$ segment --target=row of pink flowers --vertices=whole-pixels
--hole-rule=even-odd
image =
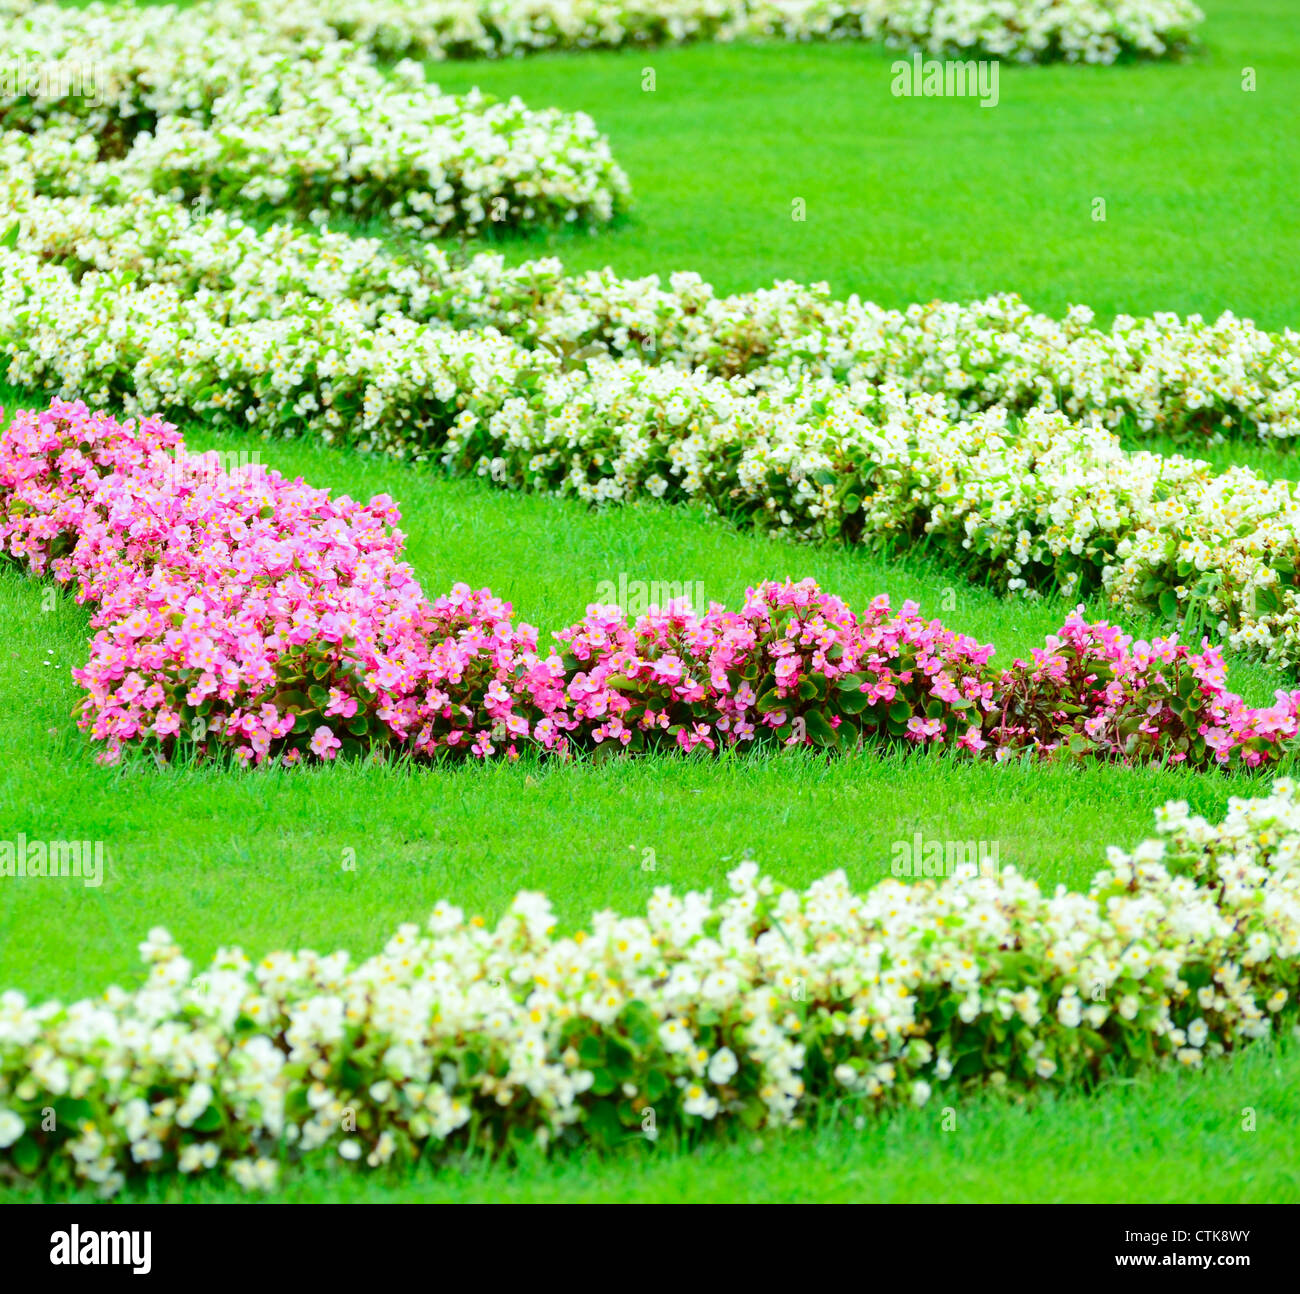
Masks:
[[[598,605],[543,647],[536,628],[513,620],[509,604],[462,584],[430,601],[403,559],[398,509],[386,495],[362,504],[257,467],[223,471],[218,456],[189,456],[175,428],[156,419],[121,423],[80,403],[53,402],[45,411],[20,411],[0,438],[0,546],[36,574],[51,576],[94,608],[89,661],[72,673],[86,690],[79,721],[115,760],[127,745],[230,752],[243,763],[393,752],[515,757],[532,747],[567,756],[578,750],[717,749],[767,742],[845,749],[867,742],[894,742],[1009,758],[1021,754],[1261,765],[1294,747],[1300,726],[1300,692],[1278,692],[1274,706],[1254,709],[1226,689],[1223,659],[1208,643],[1195,650],[1173,638],[1136,643],[1116,627],[1074,615],[1030,659],[996,669],[991,648],[878,596],[861,614],[808,580],[751,588],[739,612],[713,605],[702,616],[676,605],[627,621],[616,608]]]

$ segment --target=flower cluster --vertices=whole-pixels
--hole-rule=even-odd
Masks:
[[[971,1090],[1086,1089],[1099,1079],[1170,1065],[1194,1068],[1294,1023],[1300,964],[1300,797],[1288,779],[1263,798],[1233,801],[1223,824],[1213,825],[1171,802],[1157,816],[1160,834],[1129,853],[1114,847],[1086,893],[1044,892],[1014,870],[961,865],[945,880],[883,881],[858,895],[840,870],[799,891],[780,888],[750,860],[730,872],[728,895],[656,889],[641,918],[597,912],[587,929],[563,935],[543,894],[521,892],[495,927],[442,901],[423,926],[403,924],[379,953],[355,965],[346,952],[276,951],[254,961],[238,948],[222,948],[200,974],[161,927],[139,946],[149,972],[140,986],[67,1005],[0,994],[0,1168],[54,1187],[91,1184],[111,1196],[132,1177],[223,1172],[248,1189],[271,1189],[283,1164],[331,1156],[380,1168],[474,1147],[610,1145],[715,1129],[799,1126],[828,1103],[868,1112],[898,1104],[925,1105]]]
[[[90,660],[73,674],[86,690],[80,719],[112,761],[131,743],[161,752],[223,750],[252,763],[365,753],[514,758],[525,752],[715,750],[767,743],[845,750],[883,742],[977,754],[1258,766],[1295,750],[1300,726],[1300,693],[1279,692],[1273,707],[1252,708],[1226,689],[1221,656],[1167,639],[1141,643],[1077,613],[1028,660],[992,668],[992,649],[879,597],[860,615],[810,581],[759,586],[737,612],[670,605],[628,621],[616,607],[595,605],[547,646],[496,597],[461,586],[430,602],[402,557],[397,508],[385,495],[364,506],[256,467],[225,471],[215,455],[190,457],[171,425],[148,419],[138,427],[56,400],[47,411],[19,413],[0,439],[0,540],[9,556],[68,585],[94,609]]]
[[[244,27],[258,18],[237,3],[168,11],[116,6],[77,10],[42,5],[5,31],[7,55],[17,65],[70,65],[93,49],[97,93],[60,83],[39,87],[15,83],[0,101],[0,125],[95,142],[100,180],[182,199],[197,198],[256,214],[309,217],[321,223],[337,212],[355,219],[380,219],[397,229],[426,238],[462,230],[609,221],[629,200],[628,182],[588,115],[527,109],[517,98],[503,104],[476,92],[463,96],[442,95],[414,62],[384,72],[364,48],[331,37],[292,39]]]

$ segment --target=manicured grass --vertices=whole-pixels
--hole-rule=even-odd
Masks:
[[[372,952],[401,921],[422,919],[440,896],[495,918],[519,888],[546,889],[568,927],[604,907],[637,911],[654,886],[713,887],[746,851],[791,885],[842,866],[859,887],[885,873],[895,839],[983,839],[1045,885],[1085,886],[1109,846],[1150,835],[1153,807],[1175,795],[1212,816],[1266,780],[1154,768],[997,766],[866,753],[846,759],[794,756],[445,768],[339,766],[248,774],[219,768],[161,769],[144,759],[106,770],[67,715],[80,695],[67,670],[84,659],[88,611],[8,568],[0,572],[0,838],[103,839],[112,865],[99,890],[64,881],[0,881],[0,986],[73,998],[135,979],[137,940],[164,922],[199,963],[220,944]],[[633,178],[640,206],[627,222],[607,233],[506,243],[512,260],[554,249],[574,269],[611,263],[623,274],[698,269],[724,290],[754,288],[777,276],[821,280],[891,305],[1011,289],[1047,311],[1085,300],[1101,313],[1233,309],[1273,328],[1296,323],[1293,105],[1300,96],[1300,38],[1286,0],[1207,3],[1206,50],[1185,66],[1002,69],[1001,106],[890,97],[890,55],[868,47],[722,47],[443,66],[439,79],[593,113]],[[940,1107],[791,1134],[703,1147],[499,1167],[480,1160],[403,1178],[315,1167],[285,1181],[283,1199],[738,1200],[1295,1200],[1300,1193],[1291,1141],[1300,1109],[1300,1049],[1258,1049],[1199,1075],[1169,1074],[1053,1102],[962,1101],[956,1133],[938,1129]],[[1068,610],[1062,603],[1008,604],[918,554],[896,559],[738,534],[696,510],[638,506],[593,513],[570,502],[506,495],[420,469],[297,443],[256,443],[265,462],[357,496],[387,490],[402,503],[411,560],[430,593],[459,580],[490,586],[545,631],[577,618],[605,580],[688,581],[729,605],[762,578],[811,575],[858,605],[883,590],[1015,655],[1040,642]],[[1290,477],[1293,459],[1259,447],[1221,446],[1205,455]],[[1235,665],[1232,682],[1258,703],[1284,680],[1261,667]],[[167,1198],[237,1198],[232,1188],[192,1184],[149,1188]],[[247,449],[255,442],[194,429],[191,445]],[[1108,221],[1091,221],[1092,197],[1107,197]],[[1258,92],[1240,90],[1245,65],[1258,70]],[[790,220],[791,198],[807,200],[808,221]],[[1242,1108],[1257,1110],[1258,1131],[1241,1131]],[[656,91],[640,90],[642,67],[656,69]]]
[[[1300,287],[1294,271],[1300,220],[1293,182],[1300,156],[1294,106],[1300,101],[1300,29],[1293,0],[1204,0],[1203,49],[1186,62],[1115,67],[1001,66],[999,106],[987,109],[971,98],[895,98],[891,93],[893,53],[864,45],[698,47],[568,56],[432,65],[431,74],[450,91],[477,86],[497,94],[592,114],[633,183],[638,208],[624,227],[608,232],[536,238],[505,244],[511,260],[552,251],[577,270],[611,265],[626,276],[696,269],[725,292],[763,287],[775,278],[826,279],[838,293],[857,292],[888,307],[1012,291],[1051,314],[1084,302],[1104,317],[1168,310],[1216,315],[1227,308],[1274,329],[1300,322]],[[805,199],[807,221],[792,221],[791,202]],[[1093,199],[1106,199],[1106,222],[1093,221]],[[1257,90],[1242,90],[1246,67],[1256,70]],[[641,90],[645,68],[655,70],[655,91]]]

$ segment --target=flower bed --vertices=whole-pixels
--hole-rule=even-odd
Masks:
[[[778,39],[877,40],[940,54],[979,53],[1026,62],[1064,59],[1072,62],[1111,63],[1124,56],[1160,58],[1181,52],[1191,42],[1204,14],[1189,0],[946,0],[740,0],[720,5],[703,0],[639,0],[633,4],[594,0],[534,0],[523,9],[511,0],[466,0],[433,6],[418,0],[327,0],[311,7],[311,14],[343,35],[390,55],[417,54],[437,58],[499,57],[552,49],[643,47],[706,40]],[[286,21],[306,30],[306,20],[296,13]]]
[[[462,585],[430,602],[402,560],[397,507],[384,495],[365,506],[255,467],[225,472],[214,457],[188,457],[174,427],[150,419],[137,427],[57,401],[46,412],[20,412],[0,439],[0,534],[6,551],[37,574],[50,574],[94,608],[91,659],[73,674],[87,691],[79,720],[114,760],[130,744],[164,753],[226,751],[245,762],[404,751],[420,758],[656,749],[711,750],[767,743],[842,749],[889,742],[978,754],[1261,765],[1294,751],[1300,726],[1300,692],[1278,694],[1274,707],[1252,708],[1226,689],[1219,653],[1166,640],[1134,643],[1117,629],[1073,616],[1029,661],[991,668],[992,649],[878,598],[860,616],[810,581],[751,589],[740,612],[665,607],[629,622],[615,608],[592,605],[581,623],[557,631],[549,647],[500,600]]]
[[[1163,58],[1178,55],[1191,45],[1204,14],[1192,0],[734,0],[720,5],[712,0],[533,0],[524,6],[513,0],[294,0],[205,0],[183,7],[157,7],[154,23],[116,5],[90,4],[80,18],[62,18],[38,0],[1,0],[0,15],[20,16],[41,27],[99,29],[108,24],[138,40],[155,32],[163,42],[178,27],[193,41],[213,42],[234,36],[273,49],[320,45],[340,39],[389,58],[472,59],[518,56],[539,51],[646,48],[710,41],[767,40],[863,40],[942,54],[979,54],[1025,62],[1064,61],[1109,64],[1121,58]]]
[[[495,329],[527,347],[565,354],[599,348],[614,357],[748,378],[755,390],[773,389],[793,379],[893,386],[906,393],[944,395],[954,418],[1000,405],[1020,415],[1035,407],[1141,434],[1249,437],[1276,442],[1300,436],[1300,334],[1265,332],[1227,312],[1213,322],[1169,314],[1116,320],[1109,329],[1096,328],[1089,308],[1076,305],[1062,321],[1035,312],[1012,294],[967,304],[935,302],[893,312],[855,298],[835,300],[825,284],[778,283],[769,289],[721,297],[694,273],[626,280],[608,270],[568,276],[554,257],[510,267],[494,252],[458,259],[435,247],[404,255],[376,240],[278,225],[262,233],[226,212],[198,213],[155,195],[139,176],[128,186],[117,169],[96,160],[91,140],[9,134],[0,137],[6,173],[0,199],[17,226],[14,247],[79,274],[88,269],[134,276],[135,283],[168,283],[186,298],[205,291],[223,320],[281,317],[318,301],[357,308],[367,327],[390,315],[467,330]]]
[[[1278,781],[1270,797],[1233,801],[1225,822],[1213,826],[1176,801],[1157,814],[1161,838],[1109,854],[1087,893],[1043,892],[1009,867],[982,875],[970,864],[943,881],[883,881],[856,895],[840,870],[800,891],[782,890],[751,861],[730,872],[728,896],[656,889],[643,918],[597,913],[589,929],[562,936],[544,895],[521,892],[494,928],[442,901],[424,926],[403,925],[381,952],[355,965],[347,953],[271,952],[255,963],[237,948],[221,949],[201,974],[161,928],[139,946],[149,972],[140,987],[74,1003],[28,1004],[20,992],[0,994],[0,1168],[51,1186],[93,1184],[110,1196],[132,1177],[224,1171],[249,1190],[274,1186],[282,1163],[329,1155],[378,1167],[474,1148],[616,1143],[723,1127],[797,1126],[829,1104],[861,1110],[950,1102],[966,1089],[1086,1089],[1099,1080],[1169,1064],[1195,1067],[1294,1022],[1300,937],[1300,805],[1292,782]]]
[[[502,104],[478,94],[445,96],[410,62],[384,73],[366,50],[328,34],[293,40],[246,26],[259,16],[232,4],[173,10],[117,5],[83,10],[37,5],[22,23],[5,28],[6,57],[14,66],[83,67],[92,51],[96,94],[69,79],[33,86],[16,79],[0,97],[0,126],[93,142],[103,171],[128,190],[147,189],[179,199],[198,198],[251,213],[325,219],[335,212],[357,219],[382,219],[394,228],[427,238],[459,231],[606,222],[629,201],[628,182],[588,115],[528,110],[517,98]]]

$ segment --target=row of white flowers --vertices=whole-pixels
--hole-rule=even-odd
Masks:
[[[258,19],[235,5],[198,6],[179,11],[116,5],[79,10],[47,4],[1,24],[6,68],[85,68],[86,76],[0,77],[0,125],[91,140],[123,186],[267,213],[325,220],[332,213],[381,221],[422,238],[477,229],[608,221],[629,202],[629,183],[587,114],[529,109],[516,98],[501,103],[475,92],[461,96],[442,94],[414,61],[382,71],[368,49],[330,36],[295,38],[242,25]]]
[[[531,0],[523,5],[511,0],[324,0],[310,5],[311,19],[389,55],[418,54],[435,58],[499,57],[550,49],[582,49],[756,39],[881,41],[940,54],[977,52],[1028,62],[1056,59],[1107,64],[1124,55],[1161,58],[1190,45],[1204,14],[1191,0],[634,0]],[[257,7],[277,11],[271,21],[286,22],[280,0],[270,6],[263,0]],[[288,20],[300,30],[310,30],[307,19],[291,8]]]
[[[856,895],[840,870],[800,891],[781,889],[751,861],[730,872],[728,896],[656,889],[642,918],[597,912],[587,929],[561,935],[544,895],[521,892],[495,927],[442,901],[424,926],[403,925],[379,954],[355,965],[346,952],[274,951],[255,962],[237,948],[222,949],[199,975],[164,929],[152,930],[140,950],[150,969],[142,986],[67,1005],[0,995],[0,1167],[54,1185],[93,1183],[107,1195],[138,1174],[224,1170],[245,1187],[272,1187],[282,1164],[316,1154],[379,1166],[473,1145],[615,1143],[720,1125],[797,1126],[828,1105],[863,1113],[890,1103],[939,1104],[970,1088],[1087,1087],[1105,1078],[1170,1064],[1192,1067],[1294,1024],[1300,952],[1300,803],[1293,782],[1280,780],[1267,798],[1232,801],[1225,822],[1214,826],[1174,801],[1157,815],[1161,836],[1129,853],[1114,847],[1086,893],[1044,892],[1013,869],[960,864],[952,877],[905,884],[889,878]]]
[[[339,35],[387,56],[417,55],[433,59],[503,57],[548,50],[636,47],[753,39],[878,41],[937,53],[981,53],[1025,62],[1055,60],[1108,64],[1123,56],[1162,58],[1189,46],[1205,16],[1193,0],[525,0],[268,0],[204,0],[188,9],[156,9],[159,27],[183,21],[204,23],[206,30],[280,40],[327,40]],[[46,7],[35,0],[0,0],[0,14],[24,15]],[[96,4],[88,8],[99,14],[113,7]]]
[[[992,407],[1057,409],[1125,431],[1288,440],[1300,435],[1300,333],[1268,333],[1227,313],[1211,324],[1196,316],[1120,317],[1108,330],[1095,327],[1091,310],[1079,305],[1062,322],[1034,312],[1015,296],[998,296],[967,305],[939,301],[898,311],[832,296],[826,284],[778,283],[770,289],[722,297],[696,274],[675,273],[665,289],[657,276],[626,280],[607,270],[568,276],[554,257],[508,266],[496,252],[458,259],[433,246],[402,253],[375,239],[277,225],[262,233],[226,212],[199,213],[153,194],[144,184],[125,188],[115,168],[95,160],[93,142],[11,133],[0,138],[0,220],[20,220],[19,246],[70,267],[129,272],[142,282],[165,282],[188,294],[206,290],[227,297],[232,319],[274,318],[294,294],[360,305],[369,324],[390,314],[461,328],[494,328],[526,345],[569,354],[595,345],[615,356],[749,377],[760,390],[794,377],[832,378],[842,382],[892,382],[908,393],[943,393],[955,416]]]
[[[510,0],[464,0],[434,7],[420,0],[325,0],[319,11],[324,22],[389,53],[417,51],[436,57],[496,56],[521,50],[753,38],[878,40],[939,54],[976,52],[1028,62],[1061,58],[1074,62],[1111,63],[1124,54],[1159,58],[1187,47],[1204,15],[1191,0],[944,0],[680,0],[640,0],[632,5],[602,0],[534,0],[523,11]]]

